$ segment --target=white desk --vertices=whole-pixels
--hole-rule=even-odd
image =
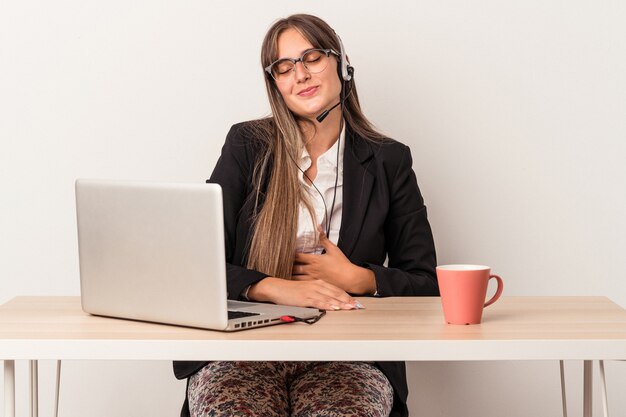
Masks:
[[[585,360],[585,417],[591,416],[591,360],[626,359],[626,311],[604,297],[504,297],[485,311],[482,325],[458,326],[445,324],[439,298],[415,297],[385,298],[361,298],[366,310],[330,312],[313,326],[299,323],[227,333],[91,316],[82,312],[79,297],[17,297],[0,307],[0,359],[5,359],[5,416],[14,416],[14,360],[72,359],[93,360],[278,360],[457,361],[482,360]]]

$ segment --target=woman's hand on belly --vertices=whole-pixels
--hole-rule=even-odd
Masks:
[[[353,264],[334,243],[327,238],[324,232],[320,231],[319,241],[325,250],[325,253],[320,255],[312,254],[296,253],[294,265],[292,271],[292,279],[298,281],[309,281],[322,280],[334,285],[351,294],[368,295],[374,294],[376,290],[376,284],[374,272],[368,269]]]

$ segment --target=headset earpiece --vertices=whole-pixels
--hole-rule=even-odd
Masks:
[[[350,77],[350,81],[353,78],[354,74],[354,67],[350,65],[347,66],[347,71]]]

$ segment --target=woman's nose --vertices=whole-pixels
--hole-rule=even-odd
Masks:
[[[296,81],[300,82],[308,80],[310,78],[310,74],[306,68],[301,61],[300,62],[296,62],[294,69],[295,73]]]

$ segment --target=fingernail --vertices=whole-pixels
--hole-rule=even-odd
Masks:
[[[355,304],[356,308],[360,309],[364,309],[365,308],[358,300]]]
[[[337,305],[333,305],[330,307],[334,310],[340,310],[340,307],[336,306]]]

